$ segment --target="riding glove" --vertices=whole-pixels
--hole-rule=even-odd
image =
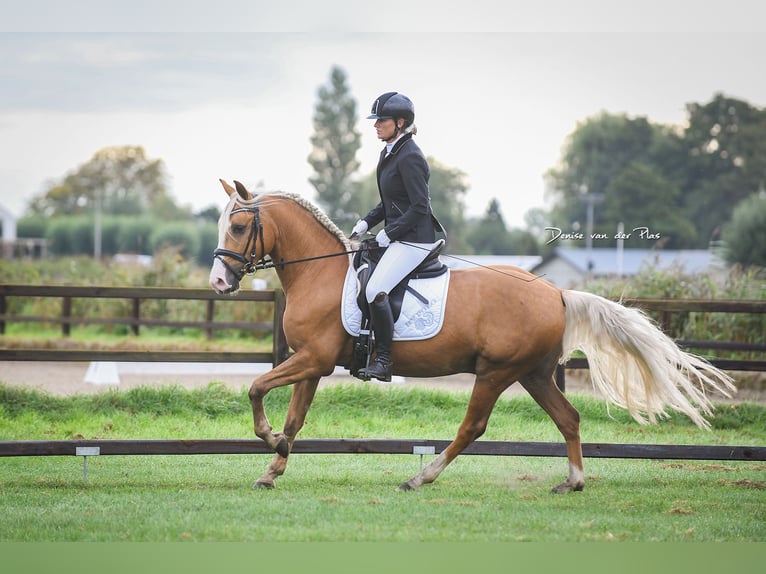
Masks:
[[[384,229],[381,229],[376,236],[376,240],[379,245],[384,248],[389,246],[391,242],[390,238],[389,238]]]
[[[357,221],[352,230],[351,237],[362,235],[368,230],[368,225],[366,221],[362,219]]]

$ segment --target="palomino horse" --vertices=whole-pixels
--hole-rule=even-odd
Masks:
[[[463,449],[483,433],[499,395],[517,380],[554,421],[566,441],[569,475],[553,492],[582,491],[585,482],[579,429],[579,414],[553,382],[555,367],[577,349],[588,355],[593,383],[610,402],[625,408],[640,422],[654,422],[668,407],[687,414],[700,428],[709,426],[703,416],[712,413],[705,387],[726,394],[734,389],[729,377],[700,358],[682,351],[641,312],[588,293],[560,289],[516,267],[482,268],[452,270],[442,330],[428,340],[394,342],[392,352],[395,375],[430,378],[458,373],[475,373],[475,381],[465,416],[452,443],[418,474],[398,487],[408,491],[432,482]],[[292,193],[270,193],[253,196],[238,181],[235,188],[220,180],[230,198],[219,222],[219,242],[210,276],[210,286],[219,293],[235,293],[244,274],[254,271],[263,257],[270,256],[285,293],[284,332],[294,355],[254,381],[249,392],[256,434],[277,452],[266,472],[256,482],[255,487],[271,487],[284,472],[292,444],[304,421],[321,377],[331,374],[337,365],[348,366],[352,356],[352,341],[341,322],[341,294],[352,248],[344,234],[315,205]],[[274,434],[264,411],[263,398],[270,390],[285,385],[294,385],[283,432]]]

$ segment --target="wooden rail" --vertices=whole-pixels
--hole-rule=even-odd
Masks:
[[[81,448],[98,449],[98,455],[157,455],[274,454],[263,441],[256,439],[206,439],[202,440],[71,440],[49,441],[0,441],[0,457],[29,456],[76,456]],[[766,461],[766,447],[756,446],[637,444],[582,443],[583,456],[594,458],[669,459],[747,461]],[[445,440],[386,439],[296,439],[291,452],[295,454],[419,454],[424,449],[433,454],[440,454],[451,441]],[[460,455],[566,457],[566,445],[562,442],[515,442],[478,440],[470,444]]]
[[[270,362],[276,366],[290,355],[282,328],[282,317],[284,310],[284,293],[280,290],[256,291],[241,291],[235,298],[219,295],[209,289],[164,288],[160,287],[106,287],[0,284],[0,334],[4,333],[6,322],[45,322],[62,324],[62,335],[68,335],[73,324],[127,324],[137,336],[141,325],[197,327],[203,329],[210,338],[215,329],[243,329],[268,330],[272,332],[274,341],[272,353],[141,351],[44,349],[0,349],[0,360],[33,361],[156,361],[189,362]],[[766,300],[653,299],[632,298],[621,301],[626,305],[660,313],[660,325],[667,331],[672,313],[682,312],[765,314]],[[202,321],[181,321],[140,317],[140,302],[151,299],[182,300],[201,300],[207,302],[206,319]],[[265,301],[274,303],[274,322],[214,322],[214,304],[225,301]],[[107,318],[78,318],[72,316],[72,298],[104,298],[127,299],[132,301],[131,317]],[[42,317],[11,315],[7,313],[7,297],[53,297],[62,299],[61,313],[60,317]],[[678,340],[678,344],[686,348],[724,350],[761,353],[766,352],[764,341],[746,342],[699,341]],[[766,371],[766,360],[710,359],[712,364],[725,370],[748,371]],[[588,368],[587,359],[576,358],[569,361],[565,367],[573,369]],[[557,370],[557,381],[561,390],[565,388],[564,367]]]
[[[180,362],[250,362],[279,364],[289,356],[289,349],[285,339],[282,324],[285,305],[284,293],[280,290],[242,291],[235,297],[217,294],[210,289],[146,287],[101,287],[38,285],[20,285],[0,284],[0,334],[4,333],[8,322],[59,323],[62,327],[62,335],[69,336],[73,324],[125,324],[130,326],[133,333],[138,336],[140,325],[151,326],[196,327],[204,330],[209,338],[216,329],[240,329],[268,331],[273,333],[273,344],[271,353],[227,352],[199,352],[108,350],[36,349],[0,349],[0,360],[31,361],[157,361]],[[206,301],[206,319],[202,321],[185,321],[140,317],[140,303],[147,300],[193,300]],[[273,302],[274,310],[271,322],[214,321],[215,302],[236,302],[237,301]],[[127,299],[132,301],[132,312],[130,317],[100,318],[72,317],[72,302],[74,298],[94,298]],[[49,297],[62,299],[60,317],[45,317],[8,314],[7,297]]]

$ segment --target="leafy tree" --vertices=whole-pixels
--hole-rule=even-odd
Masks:
[[[432,210],[447,231],[447,244],[445,248],[453,253],[470,253],[470,247],[466,239],[465,218],[465,196],[469,188],[465,180],[466,174],[457,168],[447,166],[429,155],[427,159],[430,170],[429,190],[431,198]]]
[[[201,220],[210,222],[217,223],[221,215],[221,211],[219,207],[215,205],[211,205],[195,213],[195,217]]]
[[[634,161],[648,161],[656,140],[662,133],[644,117],[632,119],[625,115],[615,115],[604,112],[597,116],[590,118],[579,124],[574,132],[568,137],[559,166],[550,170],[547,174],[551,185],[555,206],[552,213],[553,225],[568,226],[574,221],[585,222],[587,205],[583,199],[586,194],[604,194],[610,182]],[[603,209],[596,209],[594,222],[596,227],[605,223],[611,227],[613,222],[606,221]]]
[[[554,203],[552,225],[567,226],[578,220],[582,224],[586,218],[585,194],[601,194],[604,201],[595,208],[594,228],[613,231],[617,222],[641,218],[642,225],[667,227],[673,237],[670,244],[676,247],[705,247],[719,234],[722,224],[730,218],[734,205],[766,183],[766,110],[756,108],[743,101],[717,94],[708,104],[687,103],[687,127],[653,124],[646,119],[603,113],[580,124],[567,140],[559,165],[548,172]],[[664,205],[659,195],[661,190],[669,200]],[[625,247],[640,246],[638,242],[628,242]],[[633,195],[626,198],[626,189]]]
[[[355,156],[361,145],[361,136],[356,127],[356,102],[350,94],[345,72],[336,66],[331,69],[329,85],[320,86],[313,120],[314,124],[314,133],[311,137],[312,150],[307,159],[316,173],[309,180],[316,190],[320,204],[331,218],[341,223],[352,218],[347,215],[347,207],[356,187],[351,178],[360,166]]]
[[[184,222],[173,222],[166,225],[156,227],[152,232],[150,238],[154,252],[170,248],[178,249],[180,254],[189,259],[197,256],[199,252],[201,238],[198,230]]]
[[[510,251],[507,253],[518,255],[537,255],[541,251],[539,242],[536,236],[527,230],[517,229],[512,229],[508,232]]]
[[[473,253],[492,255],[533,255],[539,252],[538,243],[533,234],[528,231],[519,229],[508,230],[500,211],[499,201],[494,197],[490,202],[483,217],[470,223],[470,230],[467,235],[467,240]]]
[[[731,263],[752,266],[766,267],[766,219],[766,191],[762,188],[760,192],[754,194],[741,202],[735,207],[731,221],[724,226],[723,237],[726,248],[726,258]]]
[[[510,237],[501,213],[498,199],[492,198],[483,217],[473,224],[471,230],[468,235],[467,240],[471,246],[474,253],[493,255],[507,254],[511,252]]]
[[[653,167],[641,162],[634,162],[628,166],[607,185],[603,211],[605,220],[616,223],[624,222],[626,234],[639,227],[647,228],[647,234],[658,235],[666,248],[681,248],[693,246],[696,238],[696,229],[680,212],[679,205],[681,198],[680,189],[665,178]],[[617,229],[605,229],[612,237]]]
[[[708,241],[715,238],[722,224],[730,219],[735,205],[759,189],[766,181],[766,109],[758,109],[743,101],[718,94],[705,105],[696,103],[687,104],[688,126],[684,133],[687,156],[687,177],[683,190],[686,215],[698,226],[702,246],[706,246]]]
[[[101,201],[101,211],[106,214],[123,215],[133,215],[149,211],[160,217],[175,215],[180,211],[167,193],[165,183],[166,175],[162,160],[148,158],[143,148],[139,146],[121,146],[101,149],[89,160],[57,182],[53,182],[45,192],[30,202],[29,212],[49,216],[94,213],[97,202]]]

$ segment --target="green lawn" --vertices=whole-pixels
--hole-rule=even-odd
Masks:
[[[566,476],[565,458],[461,456],[433,484],[411,493],[394,492],[397,485],[419,471],[419,457],[411,455],[295,455],[273,491],[252,491],[250,485],[268,465],[271,455],[107,456],[89,458],[86,483],[80,457],[0,458],[0,541],[262,541],[279,542],[338,541],[374,542],[613,541],[766,541],[766,463],[586,459],[587,488],[582,492],[555,496],[548,491]],[[246,392],[230,392],[217,384],[196,392],[173,388],[148,388],[60,399],[0,385],[0,440],[94,438],[252,438],[251,422]],[[468,395],[462,393],[350,384],[319,391],[301,438],[451,438],[463,416]],[[764,445],[766,437],[766,407],[750,404],[719,406],[711,432],[701,431],[679,415],[651,427],[640,426],[618,409],[611,409],[611,418],[599,400],[579,395],[569,397],[582,414],[583,442]],[[561,438],[548,417],[527,397],[500,400],[483,439],[557,441]],[[267,396],[267,411],[276,429],[281,426],[290,391],[282,390]]]

